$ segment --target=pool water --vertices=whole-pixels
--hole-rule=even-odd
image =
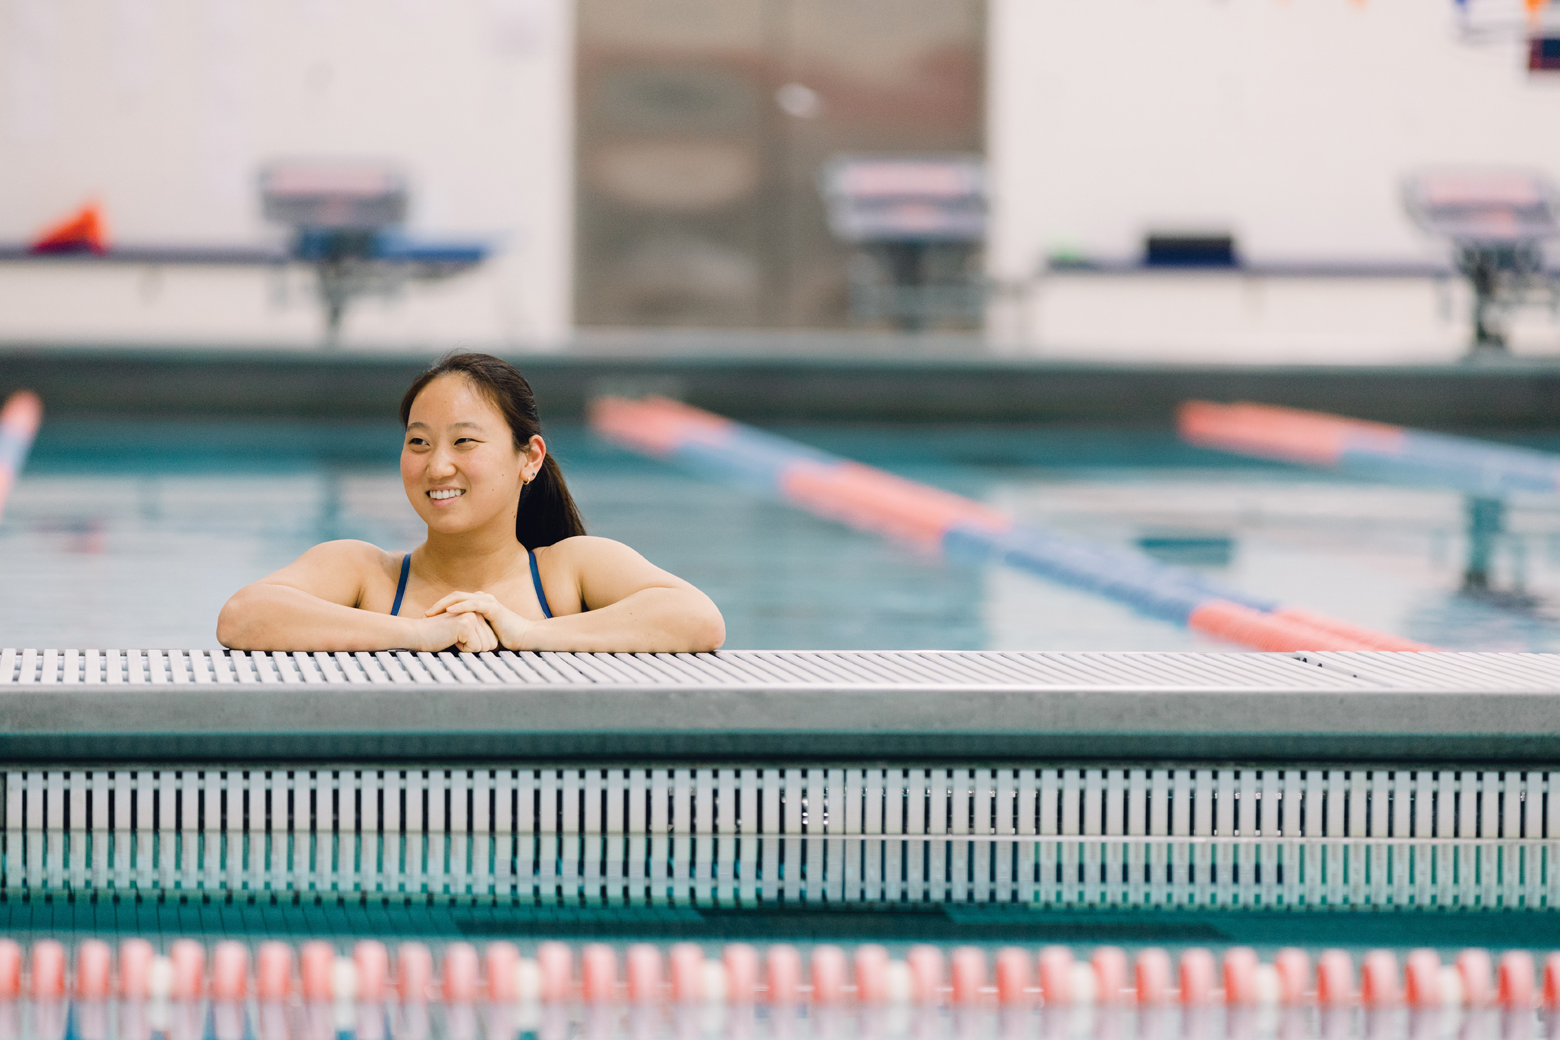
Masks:
[[[1022,520],[1120,545],[1139,546],[1258,594],[1451,649],[1560,650],[1560,501],[1508,500],[1500,532],[1481,540],[1489,555],[1486,587],[1463,589],[1470,551],[1466,502],[1456,492],[1368,483],[1186,447],[1167,432],[1101,429],[805,426],[774,432],[990,503]],[[394,423],[230,422],[121,422],[61,420],[46,424],[0,526],[0,646],[215,647],[215,615],[228,595],[326,538],[362,538],[390,548],[409,548],[421,540],[421,527],[405,499],[395,465],[401,434]],[[618,538],[709,592],[724,611],[731,648],[1163,650],[1222,648],[1220,643],[1104,600],[997,566],[978,567],[941,560],[605,445],[579,426],[556,424],[547,432],[593,533]]]

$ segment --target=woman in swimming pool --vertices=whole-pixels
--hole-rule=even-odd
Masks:
[[[556,462],[546,449],[530,387],[514,367],[488,354],[463,353],[447,356],[416,380],[400,402],[404,433],[400,470],[407,496],[429,530],[426,542],[406,554],[389,552],[362,541],[342,540],[320,544],[280,571],[240,589],[220,612],[216,634],[223,645],[236,649],[344,651],[393,649],[486,651],[495,649],[636,652],[690,652],[715,650],[724,640],[724,621],[714,603],[691,584],[656,567],[621,542],[588,536]]]

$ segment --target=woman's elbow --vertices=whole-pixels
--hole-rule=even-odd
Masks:
[[[246,586],[238,591],[224,604],[217,619],[216,636],[219,643],[224,647],[243,650],[254,649],[252,628],[251,587]]]
[[[724,619],[717,607],[710,603],[707,610],[693,624],[689,633],[689,652],[699,653],[717,651],[724,643],[726,636]]]

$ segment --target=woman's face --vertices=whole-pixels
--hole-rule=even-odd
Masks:
[[[407,496],[432,533],[460,534],[489,525],[505,525],[512,533],[521,487],[540,467],[546,448],[540,437],[534,435],[524,451],[516,449],[510,429],[502,414],[479,387],[460,373],[450,373],[437,377],[420,392],[411,405],[401,458],[401,472]]]

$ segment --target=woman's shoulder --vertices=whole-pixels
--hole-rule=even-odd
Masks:
[[[597,560],[615,560],[627,556],[638,557],[638,553],[624,543],[605,537],[585,535],[578,535],[562,539],[550,545],[535,550],[539,561],[550,558],[555,561],[569,563],[587,563]]]
[[[313,546],[288,565],[260,580],[264,583],[290,586],[331,601],[348,605],[359,605],[365,595],[389,585],[392,590],[397,579],[402,554],[387,552],[369,543],[357,540],[335,540]]]
[[[325,568],[333,570],[375,571],[399,568],[404,553],[387,551],[371,543],[355,539],[340,539],[320,543],[310,548],[300,556],[298,562],[313,568]]]

